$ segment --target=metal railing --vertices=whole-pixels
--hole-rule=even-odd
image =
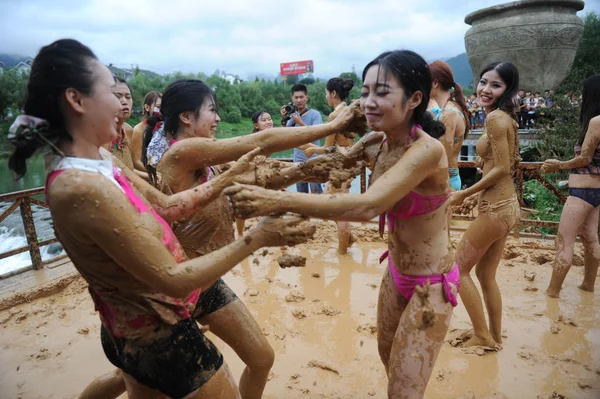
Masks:
[[[14,202],[0,216],[0,223],[19,207],[28,245],[0,253],[0,260],[28,251],[31,257],[32,265],[0,276],[0,280],[32,269],[38,270],[43,268],[44,264],[66,257],[65,253],[44,261],[41,256],[40,248],[47,245],[58,242],[57,237],[39,242],[32,213],[32,203],[47,209],[49,205],[32,197],[44,193],[44,188],[31,189],[0,195],[0,202]],[[516,185],[519,201],[523,206],[523,179],[526,174],[537,180],[547,189],[564,202],[566,198],[558,189],[540,175],[537,170],[542,166],[542,162],[521,162],[516,173]],[[519,237],[519,226],[525,226],[558,228],[558,222],[552,221],[526,219],[522,218],[514,231],[515,236]],[[361,194],[367,190],[367,177],[366,168],[362,168],[360,175],[360,186]],[[473,220],[474,216],[453,214],[453,220]],[[475,163],[471,162],[459,161],[459,168],[476,168]],[[292,162],[292,159],[280,158],[280,160]]]
[[[0,260],[25,252],[29,251],[32,263],[30,266],[0,275],[0,279],[6,278],[12,275],[21,273],[32,269],[38,270],[43,268],[44,263],[66,257],[65,253],[44,261],[41,256],[40,248],[54,243],[58,242],[57,237],[42,241],[38,241],[38,237],[32,212],[32,204],[45,208],[49,208],[46,203],[33,197],[44,193],[43,187],[9,193],[0,195],[0,202],[13,202],[0,216],[0,224],[14,211],[19,208],[28,245],[5,252],[0,253]]]

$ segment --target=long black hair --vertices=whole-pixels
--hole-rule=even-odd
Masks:
[[[363,70],[362,79],[364,81],[368,70],[373,66],[378,65],[387,73],[391,73],[404,90],[405,100],[414,93],[418,91],[422,92],[422,101],[414,110],[411,121],[413,125],[417,124],[421,125],[424,131],[434,138],[440,138],[445,132],[445,127],[441,122],[435,121],[430,113],[426,111],[429,101],[432,84],[432,76],[427,63],[421,56],[414,52],[409,50],[397,50],[382,53],[367,65]]]
[[[37,152],[50,144],[55,147],[60,141],[73,140],[67,129],[67,122],[62,108],[64,95],[67,89],[72,88],[86,95],[91,94],[94,78],[90,63],[98,57],[86,46],[75,40],[69,39],[61,39],[41,48],[39,52],[33,61],[27,85],[27,92],[24,107],[25,114],[46,120],[49,125],[35,134],[13,136],[9,141],[14,148],[8,162],[9,169],[13,171],[18,179],[24,176],[27,170],[26,161]]]
[[[587,78],[583,83],[582,96],[582,100],[580,116],[580,122],[581,128],[577,144],[582,145],[587,133],[591,119],[599,115],[600,115],[600,73]]]
[[[517,107],[516,98],[519,88],[519,73],[517,67],[509,62],[503,61],[490,64],[480,73],[480,80],[484,74],[491,70],[495,70],[504,82],[506,85],[506,89],[494,106],[512,116],[515,120],[517,119],[516,112]]]
[[[164,130],[168,137],[174,137],[179,128],[180,119],[179,114],[186,112],[193,112],[196,118],[199,116],[200,110],[205,100],[210,99],[216,103],[213,91],[202,80],[190,79],[180,79],[170,84],[162,94],[161,113],[164,126]],[[155,127],[160,121],[160,116],[153,114],[147,120],[147,125],[144,133],[142,151],[142,161],[151,179],[151,182],[156,185],[156,169],[147,163],[147,148],[152,138]]]

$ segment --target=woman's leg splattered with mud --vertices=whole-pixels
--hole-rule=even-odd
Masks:
[[[239,388],[242,399],[248,399],[261,398],[271,369],[274,362],[274,351],[263,334],[260,327],[241,300],[237,299],[214,312],[197,319],[200,323],[210,325],[210,330],[234,350],[246,366],[240,379]]]
[[[460,296],[468,313],[474,328],[474,335],[464,346],[476,346],[495,347],[497,344],[487,327],[483,307],[483,303],[476,287],[470,275],[472,268],[483,259],[493,243],[507,236],[507,224],[497,217],[486,214],[480,214],[469,226],[457,248],[456,255],[456,262],[459,266],[460,276]],[[501,254],[504,244],[505,238],[502,243]],[[494,274],[498,264],[494,268]]]
[[[450,324],[453,308],[451,303],[445,302],[442,283],[429,286],[429,300],[436,314],[437,320],[433,326],[426,328],[422,328],[423,307],[420,299],[416,292],[412,297],[401,316],[395,335],[389,362],[388,381],[388,398],[395,399],[403,398],[410,399],[422,399],[428,382]],[[452,285],[453,294],[457,294],[456,286]]]
[[[582,290],[590,292],[594,292],[594,287],[599,265],[600,265],[600,247],[598,233],[599,215],[600,207],[592,209],[591,214],[585,220],[580,232],[580,236],[584,247],[584,279],[582,283],[579,287]]]
[[[551,280],[546,291],[549,297],[558,298],[564,281],[572,263],[574,246],[577,234],[586,219],[595,217],[589,213],[595,210],[590,204],[577,197],[569,196],[566,201],[562,212],[555,244],[556,251]]]
[[[350,222],[337,222],[338,236],[338,253],[342,255],[347,254],[348,248],[356,241],[352,234],[350,228]]]
[[[226,363],[224,361],[222,365],[219,369],[210,379],[197,390],[185,396],[185,399],[240,399],[240,394],[237,388],[233,377]],[[136,381],[133,377],[127,374],[123,373],[125,384],[127,388],[127,395],[128,399],[168,399],[169,397],[155,390],[150,389]]]
[[[381,283],[378,300],[377,313],[377,333],[378,349],[381,361],[384,365],[387,375],[389,370],[390,358],[392,347],[401,316],[408,302],[398,291],[388,269],[386,269]]]
[[[126,387],[122,371],[117,368],[116,369],[97,378],[88,385],[77,399],[115,399],[126,391]]]
[[[496,281],[496,272],[500,262],[508,235],[503,236],[492,244],[478,263],[475,271],[481,287],[483,296],[489,319],[489,331],[492,337],[497,344],[502,344],[502,330],[501,326],[502,314],[502,299],[500,291]]]

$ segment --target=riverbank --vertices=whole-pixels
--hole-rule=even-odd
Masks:
[[[250,309],[276,353],[276,359],[265,394],[266,399],[295,398],[324,398],[328,399],[385,398],[385,375],[377,354],[375,316],[378,288],[385,268],[377,260],[385,247],[373,225],[354,225],[359,241],[345,257],[337,255],[335,227],[332,223],[318,221],[318,233],[313,241],[287,251],[308,257],[306,268],[281,269],[276,261],[281,249],[271,249],[263,256],[261,252],[247,259],[226,275],[225,279]],[[497,276],[503,294],[505,342],[501,352],[480,355],[444,344],[426,392],[427,399],[570,398],[592,399],[600,396],[600,303],[597,299],[600,286],[596,284],[596,294],[579,291],[577,287],[582,278],[583,267],[575,266],[568,276],[560,300],[548,298],[543,292],[549,280],[554,249],[551,240],[515,239],[510,237]],[[2,359],[0,366],[0,390],[9,398],[73,398],[94,378],[112,369],[99,344],[99,321],[83,280],[76,278],[68,286],[58,293],[0,312]],[[460,302],[454,314],[447,340],[470,326],[469,318]],[[235,354],[209,333],[222,351],[235,376],[239,378],[243,365]],[[581,258],[581,246],[577,243],[577,266]],[[462,233],[453,231],[452,238],[456,243]]]

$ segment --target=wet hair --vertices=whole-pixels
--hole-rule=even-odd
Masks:
[[[430,70],[426,62],[421,56],[414,52],[409,50],[397,50],[382,53],[367,65],[363,70],[362,79],[364,81],[368,70],[374,66],[378,66],[383,69],[386,75],[391,74],[397,81],[404,90],[405,102],[414,93],[418,91],[422,92],[422,101],[413,111],[411,123],[421,125],[424,131],[434,138],[440,138],[445,132],[445,128],[443,124],[434,120],[431,114],[426,111],[429,101],[432,84],[432,78]]]
[[[444,91],[451,91],[451,100],[457,104],[458,104],[462,111],[466,131],[470,130],[469,111],[466,104],[465,97],[461,86],[454,81],[453,73],[450,67],[445,61],[438,60],[428,65],[432,74],[433,81],[438,81]]]
[[[262,109],[257,111],[252,114],[251,119],[253,124],[257,124],[260,118],[264,113],[268,113],[270,114],[266,109]],[[253,132],[252,130],[252,134],[253,133],[259,132],[255,125]]]
[[[72,88],[86,95],[91,94],[95,78],[91,67],[92,61],[97,59],[94,53],[86,46],[75,40],[69,39],[61,39],[41,48],[39,52],[33,61],[27,85],[26,101],[23,108],[25,114],[43,119],[48,122],[48,128],[41,130],[32,135],[18,135],[9,140],[14,148],[8,162],[9,169],[13,171],[18,179],[24,176],[27,170],[26,160],[50,143],[55,146],[61,141],[71,141],[72,137],[67,130],[67,121],[62,106],[66,90]]]
[[[518,93],[519,83],[519,75],[517,67],[512,63],[503,61],[490,64],[480,73],[480,80],[484,74],[490,71],[495,70],[506,85],[506,89],[494,106],[497,108],[502,110],[512,116],[516,121],[516,111],[517,105],[515,99]]]
[[[180,79],[170,84],[162,94],[161,113],[163,119],[164,129],[167,136],[173,138],[179,128],[180,121],[179,114],[186,112],[193,112],[196,119],[199,115],[202,106],[207,99],[212,100],[216,104],[214,93],[203,81],[194,79]],[[153,136],[154,129],[160,121],[160,117],[154,114],[147,118],[147,125],[145,129],[143,137],[142,156],[142,161],[153,183],[156,184],[156,169],[147,163],[147,148]]]
[[[345,101],[348,96],[349,96],[350,92],[354,86],[354,80],[347,78],[346,79],[337,77],[336,78],[332,78],[327,82],[326,89],[331,93],[335,91],[341,100],[341,101]]]
[[[149,91],[145,96],[143,100],[143,116],[144,118],[148,118],[153,112],[153,110],[150,110],[150,112],[146,111],[145,107],[146,105],[151,106],[160,98],[162,98],[162,94],[160,92],[156,91]]]
[[[580,122],[581,128],[577,144],[582,145],[587,133],[591,119],[592,119],[600,114],[600,73],[587,78],[583,83],[581,108],[580,117]]]
[[[302,84],[294,84],[291,89],[292,96],[295,92],[301,91],[305,93],[305,95],[308,95],[308,90],[306,85]]]

